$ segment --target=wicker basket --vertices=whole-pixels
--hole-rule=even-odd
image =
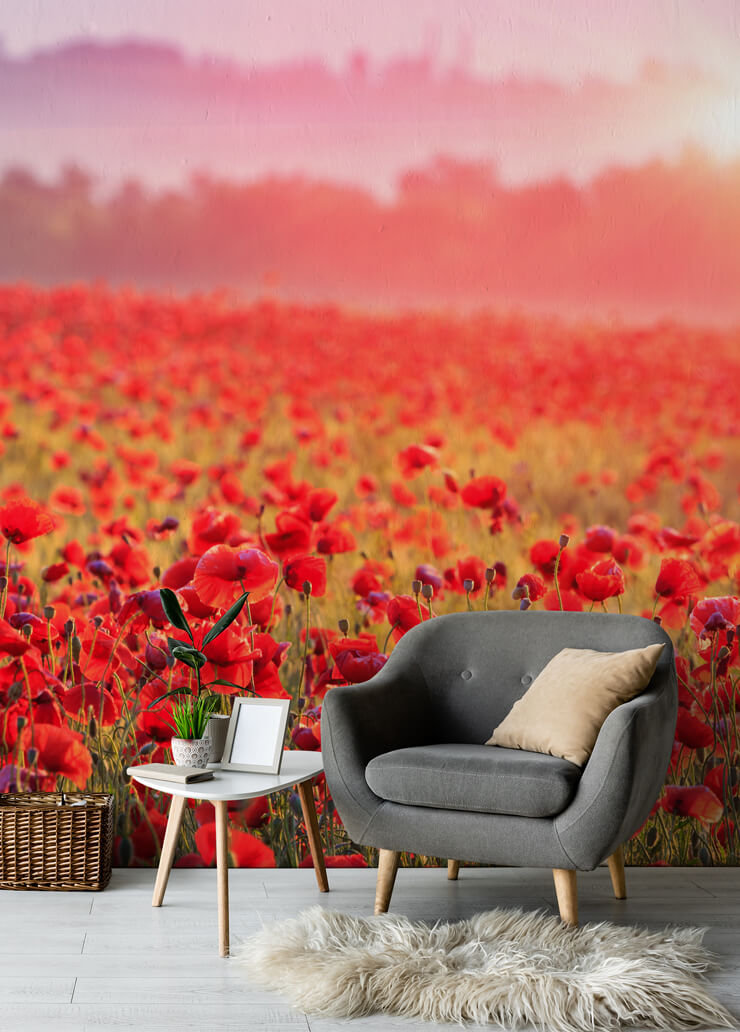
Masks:
[[[18,794],[0,794],[0,889],[30,889],[63,891],[102,890],[108,884],[111,874],[113,835],[113,796],[102,793],[22,793]]]

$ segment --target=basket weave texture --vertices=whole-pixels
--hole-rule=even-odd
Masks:
[[[102,890],[108,884],[111,875],[113,836],[113,796],[105,793],[0,793],[0,889],[30,889],[63,891]]]

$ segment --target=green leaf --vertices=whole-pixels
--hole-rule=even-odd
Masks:
[[[201,652],[194,648],[185,645],[181,645],[172,649],[172,654],[175,659],[179,660],[192,669],[200,669],[207,661],[207,657]]]
[[[178,599],[174,591],[168,588],[160,588],[160,594],[161,602],[166,615],[172,625],[186,632],[192,641],[194,640],[191,630],[183,613]]]
[[[219,678],[212,681],[208,683],[209,684],[203,687],[209,687],[213,685],[227,686],[239,689],[241,691],[245,691],[250,690],[244,686],[235,683],[228,680]]]
[[[168,698],[173,696],[182,694],[182,688],[175,688],[166,692],[150,703],[146,708],[148,710],[152,709],[152,708]]]
[[[248,598],[249,592],[245,592],[213,626],[209,632],[204,637],[202,643],[203,647],[220,635],[238,616],[245,604]]]

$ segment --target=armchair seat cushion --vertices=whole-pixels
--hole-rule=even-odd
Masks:
[[[396,750],[376,756],[366,767],[365,776],[369,786],[379,798],[400,804],[495,814],[504,814],[538,818],[558,815],[572,799],[583,769],[566,760],[546,754],[486,745],[455,743],[440,743]]]

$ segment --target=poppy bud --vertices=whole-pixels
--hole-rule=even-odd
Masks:
[[[305,596],[311,596],[312,586],[310,581],[307,580],[303,582],[302,589]]]
[[[39,750],[35,747],[30,747],[26,753],[26,760],[29,767],[35,766],[37,764],[39,755]]]
[[[96,628],[100,628],[103,622],[103,618],[99,615],[97,615],[93,618],[93,622]]]
[[[490,567],[485,570],[485,578],[486,582],[490,584],[494,581],[496,574],[496,569]]]
[[[153,574],[155,581],[159,581],[161,576],[161,568],[157,565],[153,567]]]
[[[658,833],[657,828],[653,826],[647,831],[645,839],[648,848],[653,848],[657,844],[658,838]]]
[[[0,591],[4,591],[7,586],[8,582],[6,577],[4,576],[0,576]]]
[[[10,685],[7,691],[7,701],[12,704],[17,701],[23,693],[23,684],[20,682],[15,682]]]
[[[32,632],[32,628],[30,624],[23,624],[21,628],[21,632],[26,638],[30,638]]]
[[[93,766],[96,767],[100,764],[100,757],[95,751],[90,751],[90,754]]]
[[[47,621],[52,620],[55,614],[55,609],[52,605],[48,605],[43,608],[43,614]]]
[[[731,653],[731,649],[726,646],[722,646],[717,655],[717,660],[721,662],[729,657]]]
[[[564,549],[569,543],[569,536],[565,534],[561,534],[559,538],[559,545],[560,549]]]
[[[528,598],[523,598],[520,603],[519,607],[521,611],[525,611],[530,608],[531,604]]]
[[[25,716],[19,715],[17,718],[16,724],[18,732],[20,732],[27,722]]]
[[[726,633],[726,641],[727,645],[731,647],[733,643],[735,636],[735,632],[734,628],[729,628]]]
[[[342,634],[346,636],[349,630],[349,621],[345,619],[340,619],[338,622],[338,627]]]
[[[64,631],[65,635],[73,635],[75,627],[74,622],[70,619],[65,622],[64,627]]]
[[[91,715],[88,724],[88,730],[89,736],[93,739],[97,738],[97,723],[95,717]]]
[[[473,579],[466,578],[463,583],[464,590],[468,593],[474,590],[475,585]]]
[[[430,584],[423,584],[422,587],[422,595],[426,600],[430,600],[433,596],[433,586]]]
[[[418,595],[422,589],[422,582],[419,580],[412,580],[412,589],[413,593]]]
[[[78,662],[81,650],[81,643],[80,639],[77,635],[73,635],[70,641],[72,655],[74,660]]]
[[[300,697],[297,701],[298,709],[302,710],[305,706],[306,701],[304,697]]]

